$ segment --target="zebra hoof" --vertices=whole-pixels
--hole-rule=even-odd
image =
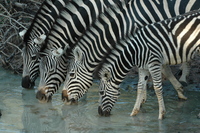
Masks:
[[[40,103],[44,103],[51,102],[52,98],[51,96],[47,97],[43,92],[44,91],[39,90],[41,91],[39,91],[36,93],[36,97],[39,101]]]
[[[111,115],[110,111],[107,110],[103,111],[100,105],[98,108],[98,112],[100,116],[104,116],[107,117]]]
[[[139,110],[140,109],[133,109],[133,110],[130,115],[131,116],[136,116],[138,114]]]

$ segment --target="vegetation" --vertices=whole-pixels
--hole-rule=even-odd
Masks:
[[[42,1],[43,0],[2,0],[0,4],[0,65],[5,68],[11,70],[15,73],[22,73],[22,64],[23,66],[21,52],[22,52],[23,44],[22,38],[19,36],[19,32],[25,28],[28,28],[31,23],[32,19],[34,18],[34,14],[36,13],[39,8]]]

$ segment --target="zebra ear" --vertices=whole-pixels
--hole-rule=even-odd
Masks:
[[[25,28],[23,31],[19,32],[19,36],[23,39],[25,34],[26,34],[27,30]]]
[[[34,43],[38,44],[42,44],[46,38],[46,36],[47,35],[43,34],[41,35],[37,38],[34,39]]]
[[[74,50],[73,51],[73,55],[74,53],[75,60],[80,61],[83,59],[83,53],[81,49],[77,46],[77,48],[76,46]]]
[[[109,80],[111,77],[111,73],[108,71],[104,73],[104,78],[105,76],[106,80]]]
[[[64,52],[64,50],[60,48],[59,48],[56,50],[52,51],[52,54],[57,57],[61,56]]]

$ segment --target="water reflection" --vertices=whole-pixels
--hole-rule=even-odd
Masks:
[[[139,133],[149,132],[162,133],[186,133],[190,132],[195,133],[200,132],[200,119],[196,119],[200,111],[200,92],[196,85],[189,85],[186,89],[185,94],[188,98],[188,101],[178,101],[176,93],[168,81],[164,81],[164,98],[167,112],[166,114],[166,118],[162,121],[157,120],[158,114],[158,108],[157,99],[153,90],[148,90],[147,101],[142,107],[138,115],[134,117],[129,117],[136,99],[136,85],[137,79],[132,79],[128,78],[122,85],[121,95],[114,107],[112,111],[112,115],[109,117],[102,117],[97,114],[98,102],[98,86],[96,81],[89,91],[86,98],[82,99],[78,105],[67,106],[62,103],[60,92],[53,96],[52,103],[42,104],[37,101],[35,97],[36,90],[27,90],[20,87],[21,76],[14,75],[7,71],[0,69],[0,91],[0,108],[2,115],[0,118],[0,132],[25,133],[37,133],[46,132],[51,133],[90,132],[101,133],[126,132],[130,133],[134,132]]]

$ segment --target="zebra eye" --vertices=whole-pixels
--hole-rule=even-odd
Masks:
[[[31,57],[32,60],[36,60],[37,56],[36,57],[35,55]]]
[[[74,77],[75,75],[75,73],[73,72],[71,72],[69,73],[70,77]]]

